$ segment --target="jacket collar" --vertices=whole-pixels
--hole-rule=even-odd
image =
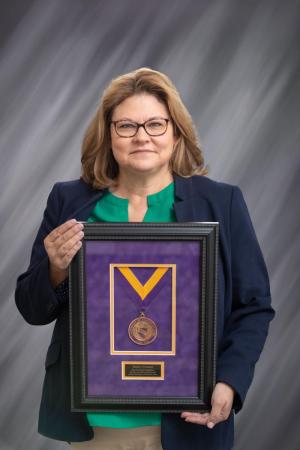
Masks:
[[[213,211],[211,206],[211,202],[209,193],[211,190],[210,186],[207,182],[206,177],[199,176],[186,178],[181,177],[177,175],[174,175],[175,187],[175,202],[174,206],[176,217],[178,222],[203,222],[215,220]]]
[[[72,217],[76,218],[76,220],[81,221],[87,221],[87,220],[91,213],[96,203],[102,196],[104,191],[100,190],[101,191],[93,191],[89,200],[82,205],[73,213],[72,212]]]
[[[195,220],[195,216],[193,204],[192,199],[193,195],[192,184],[192,178],[184,178],[174,174],[175,190],[175,199],[174,208],[176,216],[178,222],[189,222]]]
[[[176,217],[178,222],[188,222],[196,220],[196,215],[194,210],[193,193],[193,177],[184,178],[174,174],[175,192],[175,201],[174,206]],[[91,196],[87,202],[86,202],[71,215],[80,221],[86,221],[91,213],[92,210],[97,201],[102,197],[104,190],[98,191],[92,190]],[[202,201],[199,197],[198,200]]]

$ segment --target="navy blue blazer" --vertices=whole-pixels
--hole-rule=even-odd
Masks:
[[[269,323],[275,313],[270,304],[270,291],[267,271],[243,197],[239,188],[226,184],[213,181],[206,177],[194,176],[186,179],[175,175],[175,213],[178,222],[203,221],[220,222],[220,238],[218,280],[218,347],[217,380],[227,383],[235,389],[234,408],[236,412],[240,410],[253,377],[255,364],[263,348],[268,331]],[[97,201],[102,196],[102,191],[92,189],[82,180],[55,184],[49,196],[42,223],[33,246],[29,269],[18,278],[15,296],[17,307],[27,322],[36,325],[47,324],[55,320],[55,325],[45,364],[46,370],[39,416],[39,432],[51,438],[71,442],[91,440],[93,436],[93,429],[89,426],[85,413],[71,413],[70,408],[70,390],[68,301],[59,301],[50,283],[48,273],[48,259],[44,248],[43,241],[50,231],[70,218],[83,221],[88,218]],[[179,414],[162,414],[162,444],[164,450],[230,450],[233,445],[233,413],[227,421],[219,424],[212,430],[202,426],[185,422]]]

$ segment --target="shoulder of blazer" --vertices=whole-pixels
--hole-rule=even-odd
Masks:
[[[84,197],[88,198],[98,193],[99,191],[93,188],[81,179],[75,179],[77,180],[64,181],[55,183],[54,187],[53,189],[57,190],[62,197],[70,198],[75,197]]]
[[[87,202],[95,197],[99,196],[103,191],[98,190],[93,188],[80,178],[80,179],[68,181],[60,181],[54,184],[53,190],[56,194],[59,200],[62,204],[66,203],[69,205],[80,205],[83,203]]]
[[[205,176],[193,176],[185,178],[176,175],[174,176],[175,184],[175,194],[178,199],[183,200],[189,200],[192,202],[200,198],[205,199],[209,203],[217,205],[227,207],[231,202],[233,191],[238,188],[236,186],[226,183],[213,180]]]
[[[55,183],[48,200],[48,206],[51,210],[54,207],[58,209],[59,213],[59,222],[61,223],[70,218],[77,218],[77,220],[86,220],[89,212],[94,203],[100,198],[103,193],[103,190],[94,189],[82,180],[78,179],[64,182],[59,182]]]

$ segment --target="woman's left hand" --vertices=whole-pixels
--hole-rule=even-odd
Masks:
[[[212,396],[211,404],[212,406],[210,413],[183,412],[181,416],[185,421],[197,424],[204,425],[211,429],[218,423],[227,420],[230,414],[232,408],[234,396],[235,392],[233,388],[225,383],[220,382],[216,384]]]

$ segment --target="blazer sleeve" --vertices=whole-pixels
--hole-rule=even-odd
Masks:
[[[269,323],[275,314],[271,306],[271,299],[269,282],[267,270],[243,196],[239,188],[234,187],[232,192],[230,222],[232,293],[232,306],[231,313],[225,323],[224,335],[220,346],[217,367],[217,381],[222,381],[232,386],[236,393],[233,407],[237,412],[241,409],[254,374],[254,368],[262,350],[268,333]]]
[[[16,306],[24,318],[29,324],[36,325],[41,325],[49,323],[56,319],[63,305],[58,299],[55,291],[50,282],[48,269],[49,265],[47,254],[44,247],[44,238],[55,228],[59,225],[60,207],[59,182],[54,186],[48,198],[47,203],[42,222],[33,245],[29,267],[26,272],[20,275],[17,280],[15,295]]]

